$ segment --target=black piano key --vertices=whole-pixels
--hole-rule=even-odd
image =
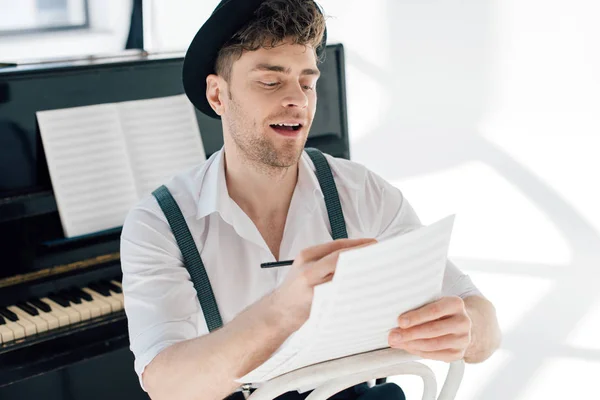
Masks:
[[[39,313],[37,309],[26,303],[20,302],[21,303],[17,303],[16,306],[27,313],[32,316],[36,316],[40,314]]]
[[[93,301],[93,300],[92,296],[88,293],[87,293],[76,287],[72,287],[74,288],[71,288],[71,293],[78,296],[79,298],[89,302]]]
[[[50,305],[39,299],[33,299],[28,300],[28,301],[31,305],[42,311],[47,313],[51,312],[52,309],[51,309]]]
[[[115,293],[122,293],[122,289],[118,286],[114,284],[109,281],[104,280],[100,282],[103,284]]]
[[[0,316],[0,325],[4,325],[6,324],[6,320],[5,322],[4,317]]]
[[[58,294],[62,296],[70,302],[76,304],[81,304],[81,299],[77,296],[73,295],[72,293],[67,290],[63,290],[58,293]]]
[[[7,318],[10,321],[15,322],[19,320],[18,316],[14,313],[6,308],[2,307],[0,309],[0,314]]]
[[[108,289],[101,285],[96,282],[89,284],[89,288],[94,291],[100,294],[105,297],[111,297],[110,292]]]
[[[67,289],[66,290],[65,288],[64,293],[69,295],[75,300],[79,300],[79,302],[78,304],[82,302],[82,298],[78,295],[78,293],[73,290],[74,288],[72,287]]]
[[[50,293],[48,296],[48,298],[49,298],[58,304],[64,307],[69,307],[70,305],[69,300],[58,294],[54,293]]]

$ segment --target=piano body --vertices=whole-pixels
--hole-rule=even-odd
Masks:
[[[0,399],[148,399],[141,389],[133,369],[133,357],[128,348],[127,320],[124,312],[119,259],[120,228],[70,239],[64,237],[35,116],[36,111],[177,95],[183,93],[180,76],[183,57],[175,54],[150,54],[140,52],[112,57],[49,62],[0,69]],[[307,144],[339,157],[349,158],[345,95],[344,58],[342,45],[330,45],[328,50],[318,87],[318,110]],[[219,149],[223,143],[220,122],[196,112],[207,157]]]

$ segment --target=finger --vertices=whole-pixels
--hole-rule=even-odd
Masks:
[[[337,250],[325,256],[318,261],[306,266],[306,271],[305,271],[308,283],[313,286],[327,282],[331,280],[334,274],[339,256],[343,252],[351,249],[355,249],[373,244],[376,241],[367,241],[355,246]]]
[[[468,316],[464,314],[458,314],[451,317],[429,322],[406,329],[395,329],[390,332],[390,337],[394,337],[394,340],[405,342],[420,339],[426,339],[438,337],[450,334],[462,334],[470,332],[471,326],[471,322]]]
[[[463,310],[464,310],[464,302],[460,297],[450,296],[451,297],[446,297],[415,310],[402,314],[398,319],[398,323],[401,328],[407,328],[428,322],[437,320],[446,316],[455,314]]]
[[[376,240],[367,238],[363,239],[342,239],[336,240],[319,245],[307,248],[300,252],[300,253],[293,263],[296,265],[301,265],[310,262],[316,261],[335,251],[359,246],[367,244],[371,244],[376,242]]]
[[[405,350],[424,351],[428,352],[439,351],[451,349],[458,350],[466,349],[470,343],[470,338],[468,334],[462,334],[460,335],[452,334],[435,338],[427,339],[422,339],[405,342],[391,342],[390,347],[405,349]]]
[[[407,352],[418,356],[422,358],[446,362],[451,362],[463,359],[465,351],[461,350],[453,349],[447,349],[449,350],[444,350],[429,352],[425,351],[411,350],[406,350]]]

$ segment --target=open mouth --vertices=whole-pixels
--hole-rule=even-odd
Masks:
[[[270,127],[278,133],[285,135],[294,135],[294,134],[302,129],[302,124],[296,124],[292,123],[292,124],[283,123],[281,124],[271,124]]]

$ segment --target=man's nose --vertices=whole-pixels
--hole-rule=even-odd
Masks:
[[[299,82],[295,84],[290,84],[286,90],[282,105],[287,108],[288,107],[306,108],[308,105],[308,97]]]

